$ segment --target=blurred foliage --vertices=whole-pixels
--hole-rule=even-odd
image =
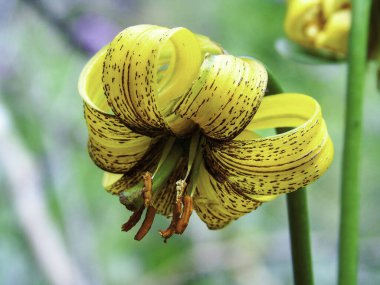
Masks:
[[[276,73],[286,90],[311,95],[320,102],[336,151],[335,160],[328,173],[309,188],[309,199],[316,284],[330,284],[335,280],[339,193],[339,171],[341,161],[346,63],[312,66],[290,61],[276,53],[275,43],[283,34],[284,3],[280,1],[255,0],[175,1],[164,0],[120,1],[95,0],[90,4],[83,0],[47,1],[0,1],[0,47],[2,54],[0,65],[0,103],[10,112],[14,126],[13,131],[21,136],[23,142],[32,155],[42,179],[42,193],[47,201],[51,217],[60,231],[68,251],[91,284],[292,284],[291,262],[284,197],[277,199],[220,231],[209,231],[194,214],[187,231],[182,237],[175,237],[166,244],[154,232],[167,226],[168,220],[160,217],[151,232],[142,242],[134,242],[133,235],[120,232],[120,226],[129,215],[115,197],[104,192],[101,186],[101,171],[92,164],[86,152],[87,133],[83,116],[82,103],[76,88],[79,72],[92,53],[110,40],[119,31],[125,27],[143,23],[157,24],[170,27],[183,26],[212,38],[234,55],[249,55],[259,59]],[[375,90],[374,66],[369,65],[365,104],[362,177],[360,284],[380,284],[378,268],[380,257],[377,250],[380,238],[379,218],[377,214],[379,201],[377,178],[379,171],[380,152],[378,146],[380,135],[379,113],[380,99]],[[12,199],[6,190],[9,185],[0,165],[0,284],[49,284],[34,256],[24,232],[15,216]]]

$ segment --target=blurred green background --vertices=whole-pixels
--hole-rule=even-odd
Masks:
[[[293,283],[285,196],[264,205],[255,212],[245,216],[221,231],[209,231],[194,213],[187,231],[182,237],[176,236],[165,245],[156,231],[167,226],[168,222],[165,218],[158,218],[149,235],[140,243],[133,240],[134,230],[127,234],[120,231],[120,225],[130,216],[116,198],[106,193],[101,186],[101,171],[90,160],[86,150],[87,131],[83,117],[82,103],[77,91],[77,79],[82,67],[93,53],[112,39],[119,31],[128,26],[145,23],[156,24],[170,27],[183,26],[210,37],[234,55],[249,55],[259,59],[275,72],[287,91],[304,93],[315,97],[320,103],[335,146],[336,155],[330,170],[319,180],[309,187],[309,203],[312,232],[312,242],[316,284],[333,284],[336,279],[340,176],[343,129],[345,82],[347,67],[345,63],[313,66],[290,61],[280,56],[275,49],[275,41],[283,36],[284,2],[273,0],[216,0],[210,1],[128,0],[96,1],[72,0],[58,1],[38,0],[4,1],[0,5],[0,169],[0,284],[115,284],[259,284],[272,285]],[[369,65],[368,69],[364,109],[361,184],[360,265],[359,284],[380,284],[380,245],[379,186],[380,96],[375,91],[374,66]]]

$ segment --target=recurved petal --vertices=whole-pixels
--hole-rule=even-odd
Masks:
[[[80,95],[84,101],[86,105],[88,105],[93,109],[99,112],[112,115],[112,112],[107,102],[103,89],[103,84],[101,80],[101,74],[102,72],[104,59],[107,51],[108,46],[104,46],[101,50],[96,53],[87,63],[81,72],[78,83],[78,90]]]
[[[103,62],[106,52],[105,47],[90,60],[81,73],[79,83],[79,91],[84,101],[84,114],[89,134],[88,146],[90,155],[93,161],[101,168],[107,171],[115,173],[123,173],[128,171],[135,166],[140,159],[142,159],[151,147],[158,140],[139,134],[135,133],[125,126],[112,112],[108,105],[102,88],[101,73]]]
[[[202,60],[201,50],[197,38],[190,31],[184,28],[169,29],[162,27],[147,25],[141,25],[128,28],[121,32],[110,44],[105,57],[103,73],[103,81],[106,95],[114,112],[128,127],[143,134],[155,135],[161,134],[163,130],[168,130],[178,135],[182,135],[191,129],[192,123],[179,117],[173,117],[172,107],[175,103],[185,92],[197,76]]]
[[[103,177],[103,187],[109,192],[113,194],[119,194],[124,191],[140,183],[143,185],[143,176],[148,170],[151,174],[156,168],[160,159],[161,151],[157,151],[157,149],[162,149],[166,141],[162,140],[154,144],[153,149],[156,151],[149,151],[136,163],[134,167],[127,171],[122,173],[112,173],[105,170]]]
[[[129,129],[114,116],[99,112],[85,104],[85,115],[87,126],[89,133],[88,148],[90,156],[97,166],[107,171],[115,173],[123,173],[128,171],[138,163],[150,149],[153,149],[153,146],[159,139],[153,139],[149,137],[135,133]]]
[[[298,94],[283,94],[265,97],[258,112],[246,130],[247,132],[265,128],[292,127],[296,128],[283,134],[260,138],[249,139],[244,133],[231,141],[223,143],[207,142],[205,150],[206,169],[220,182],[228,182],[236,189],[240,189],[243,193],[257,195],[274,195],[291,192],[314,181],[326,171],[333,158],[333,146],[325,125],[318,103],[309,96]]]
[[[215,55],[220,54],[224,54],[225,52],[223,48],[218,44],[213,41],[209,38],[203,35],[197,34],[196,35],[197,39],[199,43],[200,47],[203,57],[207,54],[213,54]]]
[[[263,203],[246,195],[228,183],[224,182],[222,183],[215,180],[213,176],[209,174],[202,162],[198,178],[196,185],[196,189],[193,197],[194,207],[201,220],[206,223],[209,229],[219,229],[224,227],[234,220],[254,210]]]
[[[176,108],[176,113],[185,118],[190,119],[198,124],[204,134],[208,137],[218,140],[228,140],[238,135],[249,123],[256,112],[266,88],[267,80],[267,72],[262,64],[252,59],[246,58],[239,58],[229,55],[208,55],[205,59],[200,69],[199,76],[183,98],[178,104]]]

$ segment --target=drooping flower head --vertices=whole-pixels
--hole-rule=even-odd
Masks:
[[[105,171],[103,185],[109,192],[119,196],[120,200],[133,214],[122,227],[126,232],[137,224],[146,208],[145,218],[134,239],[141,240],[150,228],[157,212],[172,219],[168,229],[159,231],[165,240],[174,234],[183,234],[193,209],[211,230],[222,228],[232,221],[255,209],[263,203],[275,199],[278,195],[291,192],[314,181],[324,173],[330,164],[333,156],[333,147],[317,102],[308,96],[299,94],[284,94],[264,97],[267,87],[268,76],[265,67],[257,60],[229,55],[219,46],[206,37],[195,34],[184,28],[171,29],[149,25],[138,25],[126,29],[116,36],[110,44],[102,49],[87,63],[80,76],[79,90],[84,102],[85,117],[89,133],[88,148],[90,156],[96,165]],[[263,137],[257,134],[257,130],[278,127],[294,127],[291,131],[278,135]]]
[[[288,0],[288,7],[285,20],[285,31],[288,37],[294,41],[307,48],[314,51],[321,52],[329,56],[340,58],[344,57],[347,53],[348,39],[351,22],[351,5],[350,0]]]

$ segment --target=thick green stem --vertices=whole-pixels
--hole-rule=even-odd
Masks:
[[[309,224],[308,217],[307,197],[306,188],[301,188],[296,191],[287,195],[287,202],[288,214],[290,237],[291,241],[292,261],[294,281],[296,285],[313,285],[312,253],[311,249]],[[279,83],[274,76],[272,72],[268,71],[269,76],[268,89],[268,95],[282,93],[284,92]],[[275,132],[282,133],[291,130],[290,128],[277,128]]]
[[[307,199],[307,189],[303,187],[294,192],[287,194],[287,202],[289,226],[291,243],[292,261],[294,281],[296,285],[303,285],[305,284],[310,285],[314,284],[312,261],[312,253],[310,239],[310,234]],[[282,133],[291,129],[287,128],[279,128],[275,130],[278,133]]]
[[[369,18],[371,2],[370,0],[352,0],[352,27],[349,42],[347,91],[346,104],[345,127],[341,191],[341,207],[340,220],[339,243],[339,267],[338,284],[343,285],[352,285],[357,284],[358,258],[359,209],[359,175],[360,155],[362,128],[362,112],[364,85],[366,66],[366,54],[367,50]]]
[[[292,254],[293,272],[295,284],[299,285],[304,284],[313,284],[312,258],[309,232],[308,210],[307,201],[306,188],[301,188],[294,192],[287,194],[287,202],[290,233]]]

